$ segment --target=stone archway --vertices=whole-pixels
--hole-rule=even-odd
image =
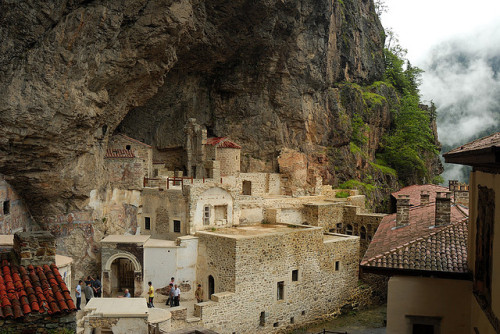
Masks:
[[[125,252],[122,252],[111,255],[107,260],[103,268],[102,276],[103,294],[104,297],[112,297],[113,288],[117,285],[114,280],[118,279],[118,286],[124,286],[131,285],[132,290],[134,297],[140,297],[142,293],[143,278],[142,267],[136,257],[130,253]],[[127,266],[124,272],[120,270]],[[118,269],[120,272],[116,272]],[[119,282],[125,282],[122,284]]]

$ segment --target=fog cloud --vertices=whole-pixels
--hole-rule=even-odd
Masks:
[[[432,100],[438,109],[438,117],[437,122],[439,139],[443,145],[443,152],[470,141],[500,130],[500,22],[495,25],[472,32],[467,36],[462,36],[434,46],[429,53],[426,62],[418,65],[425,71],[421,88],[423,100],[428,101]],[[463,171],[458,165],[447,165],[443,178],[448,179],[464,179],[460,176]]]

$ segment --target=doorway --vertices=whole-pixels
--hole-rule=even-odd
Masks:
[[[208,297],[209,301],[211,299],[211,295],[215,293],[215,284],[214,279],[212,275],[209,275],[208,280]]]

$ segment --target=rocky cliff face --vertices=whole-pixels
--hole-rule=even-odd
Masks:
[[[232,1],[83,1],[59,0],[48,2],[1,2],[0,7],[0,114],[0,171],[26,199],[34,217],[43,223],[48,217],[82,209],[87,205],[90,190],[102,187],[102,159],[108,136],[120,125],[120,130],[163,148],[179,144],[183,124],[188,117],[197,117],[213,134],[230,136],[245,145],[244,170],[277,170],[276,157],[282,148],[292,148],[310,157],[328,147],[343,146],[349,141],[339,129],[343,129],[338,113],[338,91],[331,88],[335,82],[371,83],[383,73],[383,31],[370,0]]]

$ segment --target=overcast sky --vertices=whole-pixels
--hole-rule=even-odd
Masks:
[[[500,130],[500,78],[498,74],[500,66],[500,0],[479,0],[475,1],[451,0],[382,0],[386,6],[386,12],[381,15],[384,28],[391,28],[399,38],[400,45],[408,50],[407,58],[415,65],[424,70],[420,91],[424,102],[432,100],[438,108],[438,117],[437,122],[439,139],[443,146],[443,152],[477,138]],[[444,180],[457,179],[465,182],[467,173],[461,165],[445,164]]]
[[[468,34],[475,30],[481,29],[494,23],[500,21],[500,0],[478,0],[474,1],[456,0],[383,0],[387,7],[387,11],[382,16],[383,27],[391,27],[398,34],[402,46],[408,49],[408,57],[412,63],[418,66],[425,60],[426,54],[432,46],[446,40]]]

